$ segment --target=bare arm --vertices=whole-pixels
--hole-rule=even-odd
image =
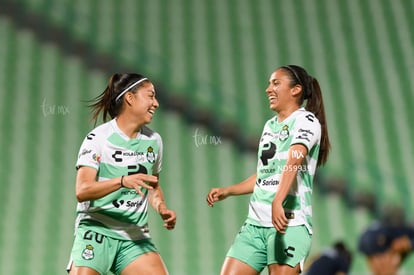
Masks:
[[[235,196],[240,195],[249,194],[253,192],[256,180],[256,174],[254,174],[249,177],[241,182],[236,184],[221,188],[212,188],[208,194],[206,199],[209,206],[213,207],[215,202],[218,201],[222,200],[228,197],[229,196]]]
[[[176,213],[172,210],[168,209],[167,205],[166,205],[163,192],[161,187],[158,182],[157,184],[155,184],[153,189],[149,191],[149,197],[148,195],[149,204],[159,213],[161,217],[164,221],[164,227],[170,230],[174,228],[176,223]],[[158,174],[155,175],[155,177],[159,178]]]
[[[159,213],[160,211],[158,210],[162,207],[166,208],[166,206],[163,192],[161,186],[157,183],[152,190],[150,190],[148,198],[149,204]],[[153,175],[156,176],[157,178],[159,177],[158,173],[157,175]]]
[[[93,168],[85,166],[83,166],[78,169],[76,180],[76,197],[79,202],[91,200],[95,200],[103,197],[121,188],[121,177],[116,178],[103,181],[97,182],[96,178],[97,176],[97,170]],[[158,183],[158,178],[154,176],[150,175],[142,174],[133,174],[135,175],[124,176],[122,180],[122,185],[126,188],[135,189],[138,193],[142,195],[142,191],[140,190],[141,186],[150,190],[154,188],[151,185]]]
[[[272,222],[275,227],[279,232],[284,233],[286,228],[288,224],[288,220],[285,215],[283,207],[283,203],[290,190],[292,185],[295,180],[298,171],[301,167],[303,161],[307,154],[307,149],[304,145],[300,144],[296,144],[291,146],[288,152],[288,158],[281,175],[279,186],[276,194],[272,204]]]

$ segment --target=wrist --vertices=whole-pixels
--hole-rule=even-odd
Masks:
[[[281,198],[275,197],[273,200],[273,205],[277,205],[280,206],[278,205],[282,206],[283,205],[283,201],[285,201],[280,199]]]
[[[234,189],[233,191],[232,186],[227,186],[222,188],[222,193],[225,198],[229,196],[234,196],[235,194]]]
[[[166,205],[164,201],[161,201],[157,206],[156,211],[158,212],[156,213],[161,213],[161,211],[167,209]]]
[[[120,179],[120,188],[125,187],[124,184],[123,180],[124,182],[124,175],[122,175]]]

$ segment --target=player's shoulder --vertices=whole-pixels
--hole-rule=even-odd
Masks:
[[[305,110],[307,109],[301,108],[295,112],[295,116],[297,121],[301,121],[308,122],[312,123],[319,124],[319,121],[317,117],[312,112]]]
[[[91,140],[104,139],[114,131],[110,121],[99,125],[90,131],[86,136],[86,140]]]
[[[293,116],[294,120],[294,124],[293,128],[299,131],[310,131],[313,133],[320,133],[321,129],[321,125],[318,119],[313,113],[308,111],[303,108],[297,110]]]
[[[273,124],[276,120],[277,122],[277,116],[274,116],[266,120],[265,125],[265,126],[271,124]]]
[[[141,134],[147,138],[150,139],[161,140],[161,137],[159,133],[152,129],[147,126],[143,126],[141,130]]]

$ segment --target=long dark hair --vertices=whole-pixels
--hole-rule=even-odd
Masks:
[[[321,125],[321,137],[320,148],[317,166],[320,166],[325,164],[327,160],[330,149],[330,143],[328,134],[327,123],[325,114],[325,110],[323,101],[321,89],[319,83],[317,79],[308,74],[306,70],[300,66],[294,65],[289,65],[280,67],[280,68],[290,75],[291,81],[292,79],[291,86],[300,85],[302,88],[302,92],[301,96],[299,100],[300,107],[306,99],[305,109],[313,113],[318,119]]]
[[[100,113],[102,113],[102,118],[105,123],[109,115],[111,119],[115,117],[119,114],[122,109],[123,103],[123,97],[126,92],[133,92],[144,83],[150,81],[142,75],[134,73],[120,74],[116,73],[111,76],[109,80],[108,84],[104,91],[97,97],[89,101],[90,104],[88,105],[92,110],[92,120],[96,124]]]

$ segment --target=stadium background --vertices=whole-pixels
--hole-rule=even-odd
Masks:
[[[152,213],[150,217],[153,236],[172,275],[210,275],[218,273],[226,252],[247,213],[248,196],[235,198],[219,203],[212,210],[206,206],[205,196],[210,188],[238,182],[255,171],[255,148],[264,123],[271,115],[264,92],[269,75],[278,65],[300,64],[319,80],[323,91],[332,145],[332,152],[328,165],[320,171],[314,193],[314,237],[311,258],[337,240],[344,240],[354,252],[352,274],[368,274],[363,258],[355,249],[358,236],[386,205],[402,208],[411,222],[413,213],[413,194],[414,133],[411,107],[414,103],[414,31],[414,2],[402,0],[333,1],[329,0],[260,1],[242,0],[107,1],[89,0],[0,0],[0,84],[1,166],[0,274],[64,274],[72,242],[75,204],[74,192],[75,162],[81,141],[92,126],[84,100],[90,99],[103,91],[112,72],[141,72],[155,82],[161,107],[150,126],[163,136],[165,152],[164,167],[161,178],[169,205],[178,213],[177,229],[170,232],[163,229],[159,218]],[[411,258],[403,266],[403,274],[413,274],[414,262]]]

